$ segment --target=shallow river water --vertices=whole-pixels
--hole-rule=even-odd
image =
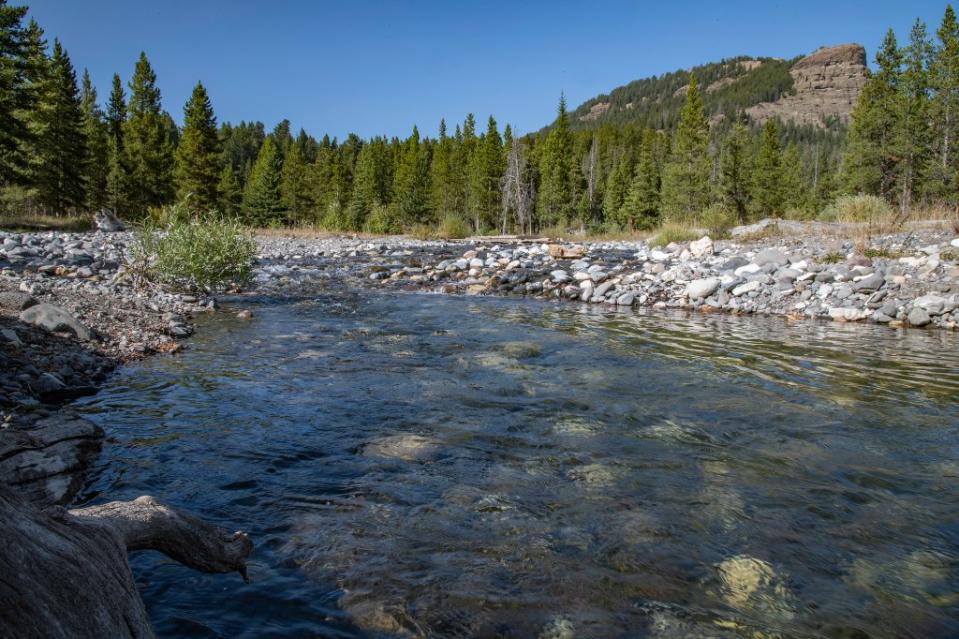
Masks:
[[[375,636],[500,637],[717,637],[959,637],[959,336],[942,332],[711,315],[640,314],[549,303],[405,294],[339,293],[304,300],[254,299],[254,320],[242,321],[225,312],[203,319],[187,352],[124,368],[80,408],[111,436],[82,500],[92,502],[149,494],[252,536],[255,545],[248,586],[237,576],[202,576],[150,552],[132,556],[133,571],[159,635],[167,637],[360,637]]]

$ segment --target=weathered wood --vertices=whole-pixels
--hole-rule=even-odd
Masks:
[[[191,567],[208,572],[239,572],[245,575],[245,562],[253,545],[244,533],[231,533],[144,496],[131,502],[116,502],[68,511],[58,506],[41,511],[5,486],[0,486],[0,636],[34,639],[125,637],[154,637],[148,616],[139,596],[127,560],[127,550],[156,549]]]
[[[213,573],[239,572],[247,580],[245,561],[252,549],[252,543],[245,533],[238,531],[233,533],[207,523],[187,513],[175,510],[148,496],[142,496],[130,502],[113,501],[105,504],[70,510],[69,515],[84,523],[105,527],[116,534],[129,551],[153,549],[162,552],[177,561],[198,571]]]

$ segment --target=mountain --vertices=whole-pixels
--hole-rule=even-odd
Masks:
[[[844,128],[867,76],[865,49],[856,43],[819,48],[809,55],[788,60],[742,56],[635,81],[587,101],[572,111],[571,120],[575,128],[591,128],[603,125],[620,125],[628,123],[659,129],[671,129],[676,122],[683,104],[690,72],[695,76],[701,89],[707,112],[713,122],[745,115],[760,123],[773,116],[796,125],[834,130]]]

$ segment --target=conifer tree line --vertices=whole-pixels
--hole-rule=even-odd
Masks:
[[[899,206],[904,213],[921,204],[959,205],[959,26],[949,6],[934,37],[918,20],[902,48],[891,31],[887,34],[848,127],[817,129],[769,120],[759,125],[739,111],[708,119],[697,76],[691,73],[681,113],[659,130],[625,123],[590,129],[574,127],[562,96],[553,123],[543,131],[519,137],[490,116],[483,126],[470,114],[452,129],[441,120],[436,138],[422,136],[415,125],[407,138],[315,138],[283,121],[268,132],[262,122],[218,123],[204,84],[198,82],[184,108],[181,128],[163,107],[157,78],[145,54],[140,55],[127,82],[115,73],[106,99],[101,102],[86,70],[79,77],[64,46],[56,38],[51,42],[25,9],[0,2],[0,207],[57,214],[81,214],[107,206],[131,220],[186,196],[197,211],[236,217],[256,226],[308,224],[336,230],[386,233],[453,223],[477,232],[533,232],[552,227],[650,229],[668,219],[694,223],[716,213],[741,222],[768,216],[814,216],[840,194],[874,193]]]

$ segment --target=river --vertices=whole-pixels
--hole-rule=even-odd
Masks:
[[[253,298],[251,321],[223,312],[201,319],[188,351],[125,367],[79,409],[105,428],[110,438],[80,501],[88,503],[148,494],[250,535],[256,544],[247,585],[237,576],[202,576],[151,552],[132,556],[131,564],[157,631],[163,637],[314,637],[421,636],[454,637],[822,637],[826,638],[959,637],[959,336],[946,332],[720,315],[623,311],[541,302],[339,290],[304,299]]]

